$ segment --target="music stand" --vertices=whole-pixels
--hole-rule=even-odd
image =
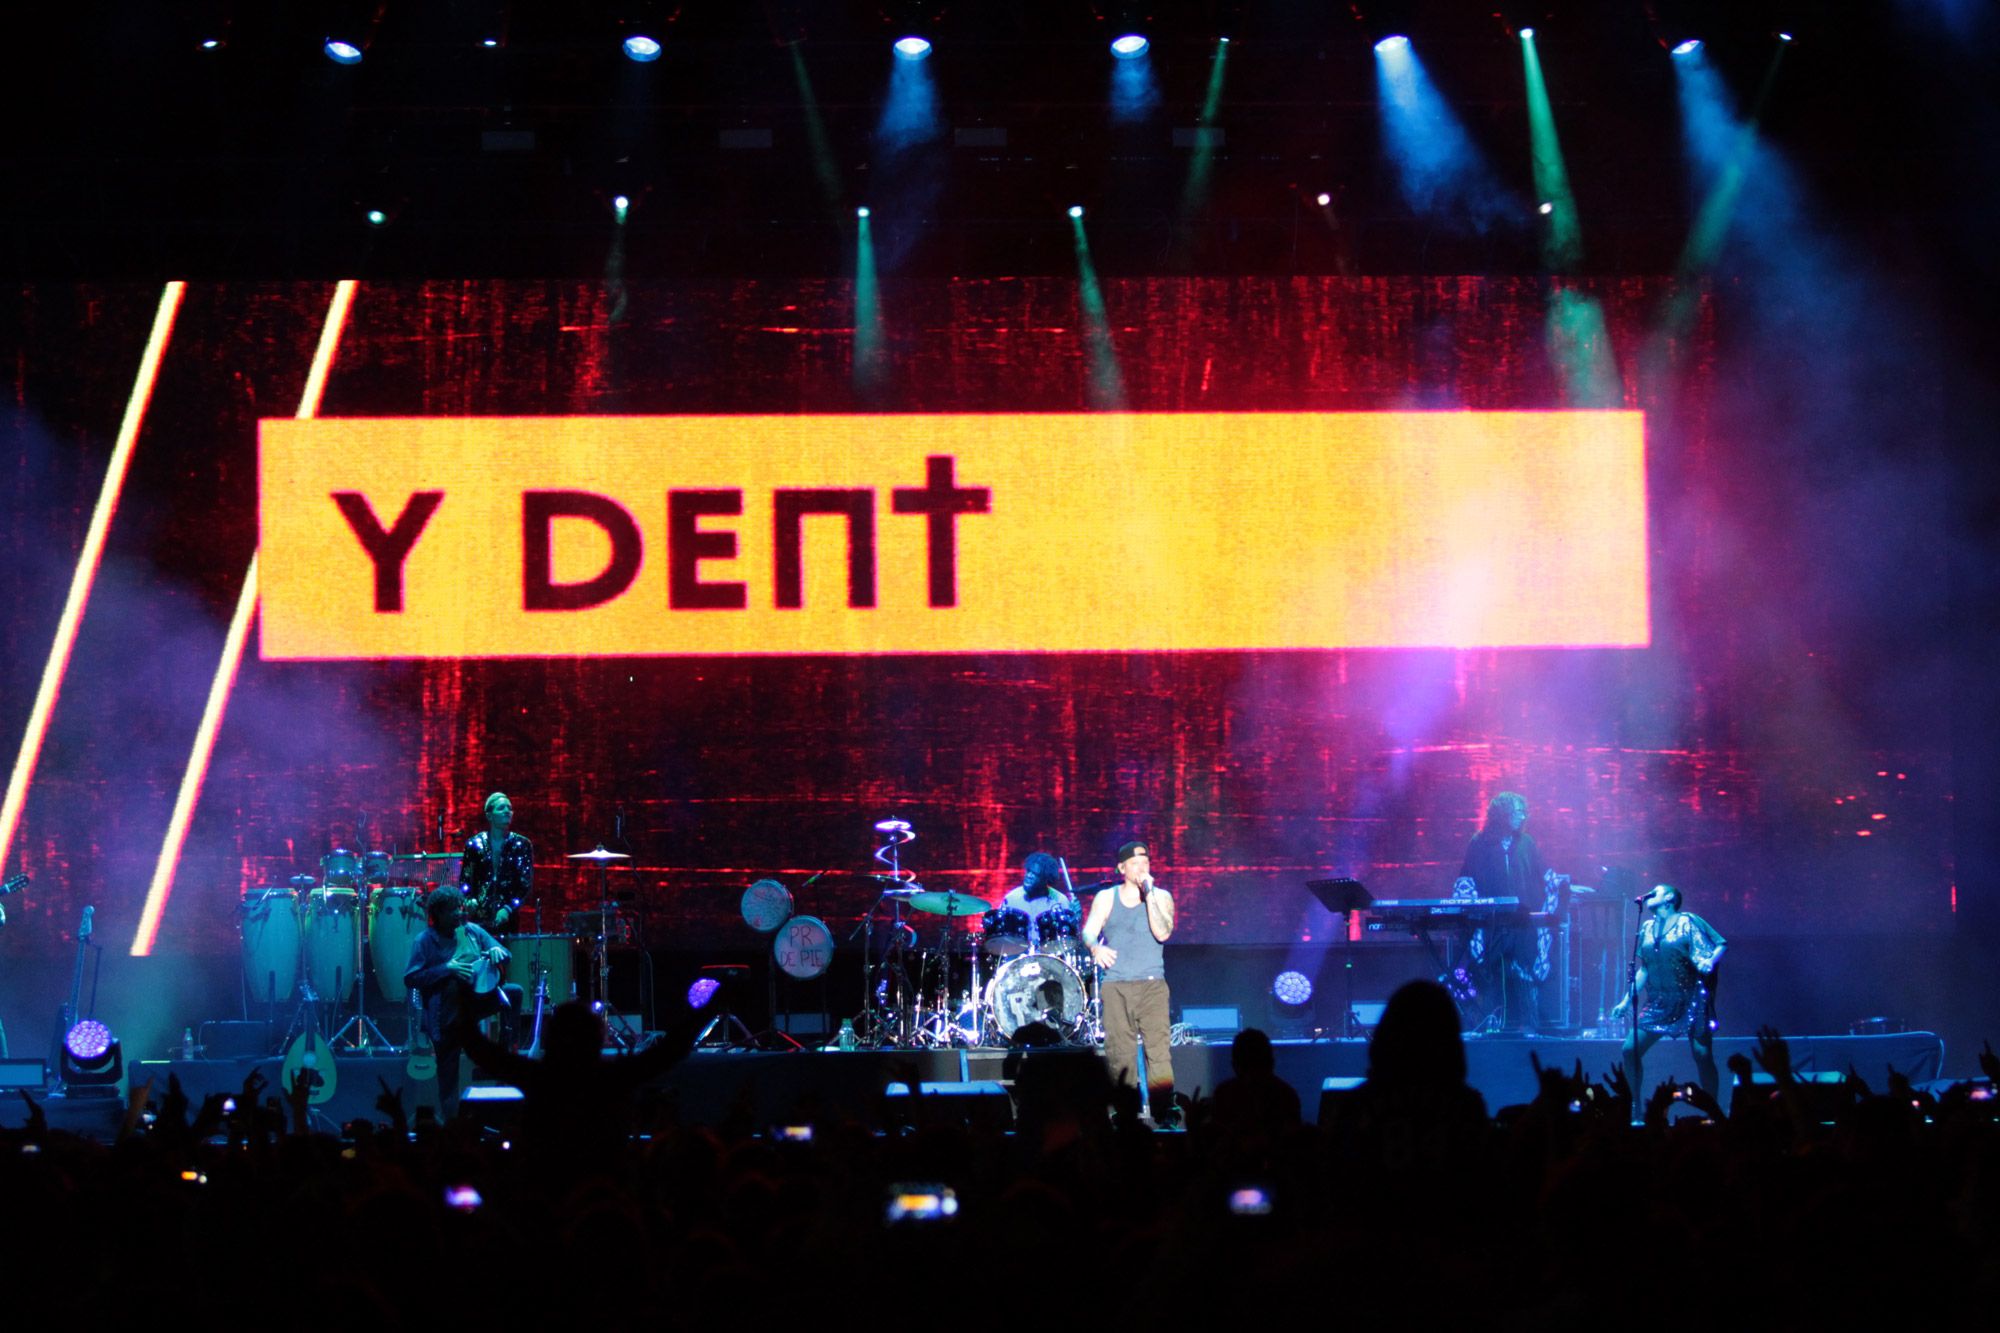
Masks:
[[[1343,917],[1343,935],[1344,939],[1343,964],[1345,982],[1340,1037],[1347,1040],[1354,1036],[1353,989],[1353,972],[1354,968],[1352,914],[1369,908],[1374,902],[1373,897],[1359,880],[1349,876],[1307,881],[1305,887],[1328,912]]]

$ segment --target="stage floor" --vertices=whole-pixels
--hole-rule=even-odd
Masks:
[[[1102,1058],[1089,1048],[1057,1048],[1022,1053],[997,1047],[924,1051],[807,1051],[776,1053],[700,1050],[655,1085],[673,1093],[685,1121],[712,1124],[738,1114],[758,1129],[828,1117],[877,1118],[889,1084],[996,1084],[1005,1089],[1019,1068],[1009,1061],[1082,1061]],[[1600,1078],[1619,1059],[1617,1040],[1483,1036],[1467,1038],[1468,1078],[1492,1110],[1532,1099],[1536,1087],[1531,1057],[1569,1071],[1579,1059],[1587,1075]],[[1940,1076],[1944,1044],[1931,1032],[1870,1036],[1788,1036],[1795,1068],[1803,1074],[1844,1073],[1851,1067],[1878,1089],[1890,1068],[1921,1084]],[[435,1098],[435,1082],[415,1083],[407,1077],[404,1056],[337,1056],[335,1097],[319,1109],[325,1129],[355,1118],[380,1118],[373,1105],[383,1083],[403,1091],[406,1108]],[[1278,1073],[1299,1091],[1309,1118],[1326,1079],[1363,1077],[1367,1068],[1367,1042],[1356,1040],[1275,1042]],[[157,1098],[172,1072],[195,1105],[210,1092],[235,1092],[254,1068],[276,1089],[280,1062],[275,1058],[139,1062],[129,1068],[133,1080],[153,1079]],[[56,1098],[46,1101],[51,1126],[103,1139],[116,1135],[123,1101]],[[1207,1094],[1229,1073],[1229,1046],[1192,1044],[1173,1048],[1177,1088],[1188,1095]],[[1686,1042],[1661,1042],[1648,1059],[1647,1081],[1694,1078]],[[1756,1039],[1723,1037],[1716,1042],[1718,1063],[1739,1052],[1750,1055]],[[26,1110],[18,1097],[0,1098],[0,1123],[19,1125]]]

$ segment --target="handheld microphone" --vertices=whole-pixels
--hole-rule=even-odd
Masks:
[[[1636,904],[1643,904],[1647,899],[1651,897],[1651,891],[1649,890],[1634,896],[1631,900]]]

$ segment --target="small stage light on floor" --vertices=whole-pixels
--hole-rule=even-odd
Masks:
[[[1383,38],[1375,43],[1373,48],[1378,55],[1388,55],[1406,51],[1410,45],[1410,40],[1406,35],[1398,34],[1392,34]]]
[[[893,46],[896,56],[900,59],[915,61],[924,59],[932,53],[932,44],[928,39],[913,35],[904,37],[896,41]]]
[[[1132,59],[1145,54],[1149,48],[1149,41],[1144,35],[1134,33],[1121,36],[1111,43],[1110,48],[1114,57],[1121,59]]]
[[[866,206],[861,206],[856,208],[856,216],[860,219],[868,219],[871,215],[871,210]]]
[[[611,202],[615,220],[622,225],[627,219],[631,204],[629,196],[620,194],[613,197]]]
[[[1522,41],[1532,41],[1535,36],[1535,29],[1531,26],[1521,28],[1518,35]]]
[[[1072,219],[1081,219],[1084,215],[1084,208],[1080,205],[1071,205],[1067,211],[1068,216]]]
[[[1671,48],[1671,54],[1676,57],[1683,57],[1692,55],[1702,49],[1703,43],[1699,38],[1689,38],[1678,43]]]
[[[370,209],[365,212],[364,217],[367,223],[373,227],[381,227],[387,225],[390,216],[382,209]]]
[[[73,1025],[65,1035],[62,1045],[61,1080],[67,1092],[73,1096],[116,1096],[124,1071],[121,1044],[106,1025],[94,1019],[85,1019]]]
[[[363,56],[363,49],[359,45],[340,38],[328,37],[325,42],[323,49],[328,58],[336,63],[344,65],[355,65],[361,63]]]
[[[1301,971],[1289,969],[1282,972],[1273,980],[1270,993],[1273,1000],[1272,1019],[1276,1037],[1298,1037],[1307,1035],[1311,1025],[1314,989],[1311,979]]]
[[[662,52],[661,44],[654,38],[641,34],[635,34],[624,39],[622,46],[627,58],[637,63],[649,63],[657,60]]]

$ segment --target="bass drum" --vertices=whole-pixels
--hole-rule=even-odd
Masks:
[[[740,900],[740,912],[745,923],[761,934],[777,930],[792,915],[793,899],[788,889],[779,881],[767,878],[755,881],[746,888]]]
[[[303,924],[305,978],[319,1000],[343,1004],[351,998],[355,982],[359,920],[359,893],[353,888],[321,888],[311,890],[306,896]]]
[[[780,970],[794,979],[809,980],[822,975],[831,964],[834,945],[832,933],[823,921],[816,917],[800,915],[792,918],[777,930],[773,946],[773,958]]]
[[[998,969],[985,991],[985,1003],[994,1031],[1011,1042],[1031,1024],[1045,1024],[1057,1037],[1066,1041],[1088,1010],[1084,986],[1077,972],[1062,960],[1047,954],[1024,954],[1011,959]]]
[[[288,1003],[292,999],[298,980],[301,938],[298,896],[292,890],[270,889],[247,895],[241,903],[242,952],[246,987],[252,1004]]]
[[[547,1005],[551,1008],[572,998],[575,974],[573,938],[565,934],[521,934],[506,942],[512,953],[506,965],[505,983],[521,986],[524,997],[523,1009],[531,1013],[536,994],[536,977],[538,969],[547,979]]]
[[[407,1003],[410,988],[403,981],[413,943],[426,927],[423,890],[409,887],[373,889],[369,901],[369,954],[379,994],[393,1005]]]

